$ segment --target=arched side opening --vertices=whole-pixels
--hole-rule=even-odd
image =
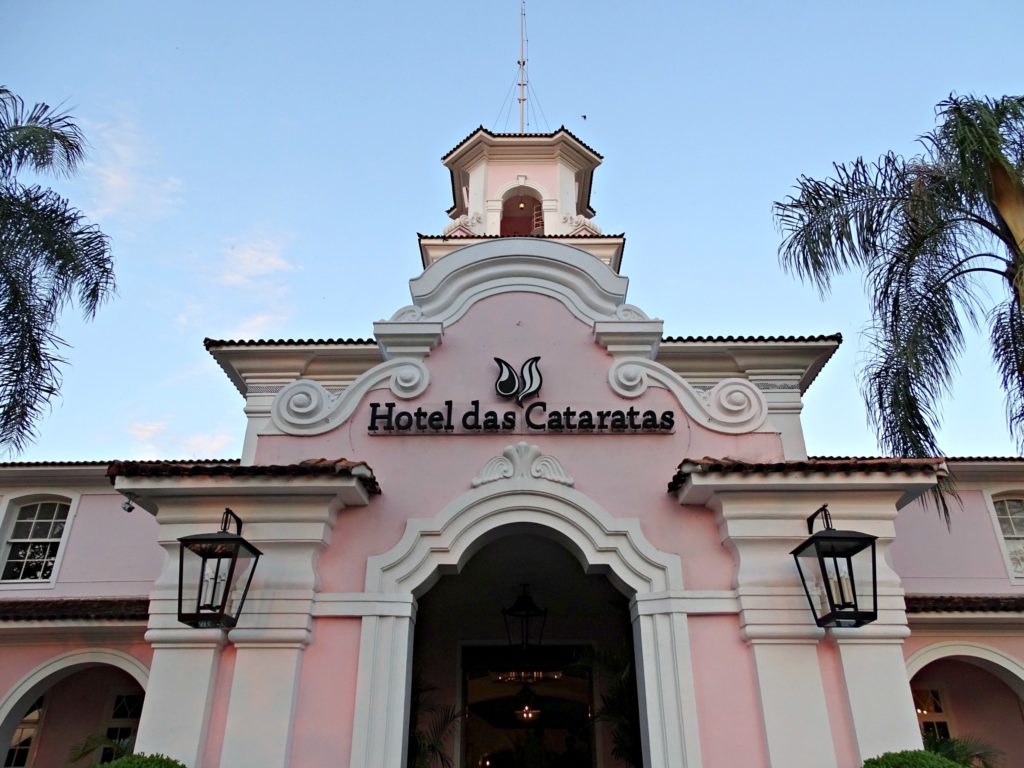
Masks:
[[[128,654],[114,650],[83,650],[60,655],[40,665],[27,675],[0,700],[0,742],[7,766],[67,764],[72,748],[88,739],[107,738],[112,743],[98,746],[93,760],[115,756],[117,742],[128,746],[133,742],[142,708],[148,672],[142,663]]]
[[[357,696],[363,706],[356,713],[351,764],[404,768],[412,675],[413,629],[416,603],[443,575],[458,574],[485,547],[514,532],[543,537],[561,544],[580,564],[586,574],[604,574],[618,592],[629,597],[645,766],[669,765],[699,768],[700,756],[695,699],[686,615],[681,603],[682,575],[679,557],[660,552],[647,541],[636,519],[614,518],[591,499],[562,484],[525,474],[509,479],[491,481],[453,501],[432,520],[411,519],[401,540],[391,551],[368,559],[365,591],[392,601],[407,600],[410,608],[407,619],[392,607],[362,619]]]
[[[941,738],[971,738],[991,746],[1006,755],[1024,754],[1024,667],[1015,659],[998,650],[983,645],[970,643],[946,642],[923,648],[908,659],[907,666],[918,719],[923,735]]]
[[[519,186],[506,193],[503,197],[500,231],[500,236],[535,236],[544,234],[544,221],[542,200],[537,192],[529,187]]]

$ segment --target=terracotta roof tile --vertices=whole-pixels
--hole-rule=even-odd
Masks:
[[[376,346],[377,342],[372,339],[349,338],[329,339],[288,339],[266,340],[253,339],[239,340],[223,340],[207,338],[204,341],[204,347],[208,350],[214,348],[230,346],[280,346],[303,345],[329,345]]]
[[[78,467],[101,466],[108,467],[114,460],[107,459],[103,460],[61,461],[1,462],[0,468],[52,467]],[[223,464],[238,463],[239,459],[164,459],[152,461],[141,461],[135,462],[141,464],[150,463],[195,465],[200,464],[219,465]]]
[[[871,458],[834,458],[824,459],[810,458],[802,461],[752,462],[728,458],[721,459],[706,457],[700,459],[683,459],[668,486],[669,493],[678,490],[689,476],[693,474],[830,474],[858,474],[868,472],[878,472],[893,474],[910,471],[917,472],[938,472],[941,468],[943,459]]]
[[[907,613],[959,612],[1024,612],[1024,595],[911,595],[907,595],[905,599]]]
[[[1024,457],[1018,456],[1006,456],[1002,457],[996,456],[957,456],[945,458],[949,462],[983,462],[1016,463],[1024,463]]]
[[[762,335],[752,336],[668,336],[663,339],[664,342],[703,343],[808,343],[833,342],[841,343],[844,337],[839,333],[825,335],[803,336],[766,336]]]
[[[446,160],[478,133],[481,132],[493,138],[552,138],[561,133],[566,134],[598,158],[603,160],[603,156],[562,125],[554,132],[546,133],[498,133],[490,131],[481,125],[472,131],[454,147],[441,158],[442,162]]]
[[[334,459],[308,459],[297,464],[285,465],[241,465],[236,462],[218,465],[154,462],[115,461],[109,465],[107,473],[112,482],[117,477],[228,477],[232,478],[253,477],[353,476],[357,478],[370,494],[380,494],[380,487],[369,466],[363,461],[350,461],[344,458]]]
[[[145,621],[148,617],[148,608],[149,602],[147,598],[50,598],[48,599],[14,599],[0,600],[0,621],[81,620],[138,620]]]

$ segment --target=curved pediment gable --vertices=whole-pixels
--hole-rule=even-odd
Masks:
[[[638,320],[650,321],[645,312],[625,302],[628,281],[591,254],[565,244],[533,238],[503,238],[472,245],[455,251],[428,267],[421,276],[410,281],[413,304],[395,312],[389,322],[375,324],[375,330],[387,331],[388,323],[435,322],[447,325],[456,322],[479,300],[507,292],[531,292],[554,298],[562,303],[575,317],[588,324],[604,321]]]

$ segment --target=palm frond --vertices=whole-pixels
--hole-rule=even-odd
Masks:
[[[4,87],[0,86],[0,178],[10,178],[26,167],[38,172],[50,172],[62,175],[72,173],[84,157],[85,138],[81,131],[67,112],[56,111],[44,103],[37,103],[28,109],[22,99]]]
[[[881,448],[897,456],[930,457],[943,455],[936,439],[941,403],[948,395],[965,342],[965,324],[977,326],[986,315],[992,324],[993,351],[1007,392],[1009,428],[1024,446],[1024,373],[1020,367],[1024,338],[1016,324],[1024,288],[1024,98],[981,99],[952,96],[937,106],[938,128],[921,137],[924,153],[908,160],[890,152],[872,164],[859,159],[847,165],[836,164],[833,176],[822,181],[800,176],[795,194],[773,205],[775,221],[783,236],[778,255],[783,267],[827,294],[834,276],[855,269],[863,271],[873,310],[869,338],[873,346],[860,383]],[[982,279],[994,277],[1010,291],[1015,306],[992,312]]]
[[[114,292],[113,266],[107,238],[59,195],[49,190],[9,183],[0,185],[0,385],[0,443],[18,452],[34,435],[34,424],[60,387],[61,350],[66,344],[55,331],[61,310],[70,302],[77,300],[87,319],[92,317],[100,304]]]

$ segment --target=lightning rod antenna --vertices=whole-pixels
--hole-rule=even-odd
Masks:
[[[525,37],[526,0],[521,0],[520,48],[520,57],[518,62],[519,68],[519,131],[521,135],[525,133],[526,74]]]

